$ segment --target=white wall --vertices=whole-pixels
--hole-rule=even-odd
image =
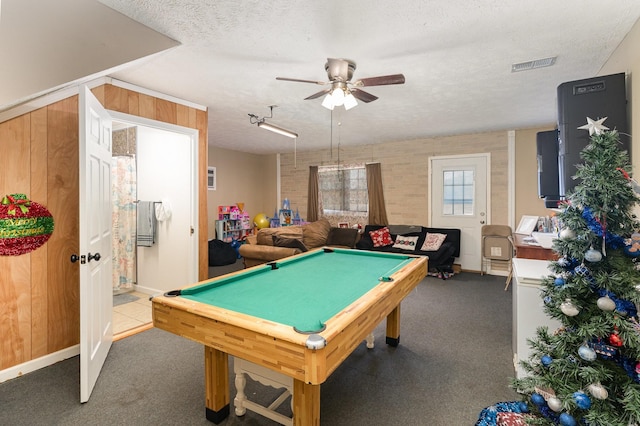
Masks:
[[[168,200],[171,207],[172,214],[170,219],[164,222],[158,222],[156,242],[152,247],[137,247],[137,264],[138,270],[137,289],[151,294],[171,290],[197,281],[193,269],[195,255],[193,248],[196,235],[190,235],[191,227],[197,227],[193,222],[192,166],[193,158],[191,138],[187,135],[146,127],[139,127],[137,149],[138,199],[142,201],[155,201]]]

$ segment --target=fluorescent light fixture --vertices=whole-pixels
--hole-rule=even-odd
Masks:
[[[261,128],[266,129],[279,134],[282,135],[292,138],[297,138],[298,134],[288,130],[263,121],[256,124]]]

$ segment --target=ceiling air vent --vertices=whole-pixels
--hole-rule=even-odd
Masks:
[[[535,69],[538,68],[546,67],[554,65],[557,57],[551,57],[549,58],[539,59],[531,61],[514,64],[512,66],[512,72],[517,72]]]

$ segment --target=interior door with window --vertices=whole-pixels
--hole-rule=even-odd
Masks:
[[[461,230],[461,253],[458,261],[464,270],[481,271],[481,226],[488,222],[488,189],[490,185],[488,172],[489,154],[479,154],[477,155],[446,157],[435,157],[430,160],[431,198],[431,226],[445,228],[456,228]]]

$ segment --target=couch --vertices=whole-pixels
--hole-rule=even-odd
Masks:
[[[460,237],[461,233],[459,229],[439,228],[430,228],[421,226],[407,225],[366,225],[360,239],[356,245],[357,249],[429,256],[428,267],[430,272],[437,273],[445,279],[453,270],[453,265],[455,258],[460,256]]]
[[[357,229],[332,227],[327,219],[320,220],[302,225],[298,225],[274,228],[265,228],[258,230],[257,234],[248,236],[245,243],[239,247],[239,253],[243,260],[245,268],[274,261],[282,258],[292,256],[316,248],[325,246],[349,248],[355,248],[359,235]]]

